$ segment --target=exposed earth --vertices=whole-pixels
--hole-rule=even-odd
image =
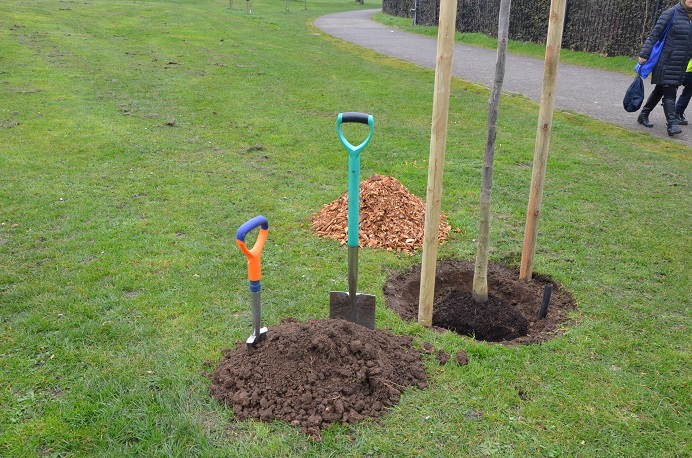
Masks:
[[[278,326],[269,328],[266,339],[249,353],[244,342],[240,343],[233,349],[224,350],[224,356],[212,375],[211,392],[214,397],[232,407],[236,420],[252,418],[268,421],[278,419],[301,428],[303,432],[319,438],[321,429],[340,421],[344,423],[355,423],[367,417],[376,418],[384,414],[387,408],[397,403],[403,391],[411,386],[421,389],[427,386],[427,376],[424,370],[421,351],[413,348],[411,337],[399,336],[384,330],[373,330],[342,320],[310,320],[303,323],[290,319]]]
[[[543,342],[560,334],[560,325],[568,321],[568,312],[576,308],[573,298],[557,284],[544,276],[536,275],[530,280],[519,280],[519,269],[492,263],[488,266],[488,281],[489,301],[485,304],[477,304],[472,297],[474,263],[470,261],[446,260],[439,262],[436,271],[435,293],[433,303],[433,326],[451,330],[463,335],[475,336],[476,339],[507,344],[522,344]],[[417,320],[421,271],[418,266],[410,270],[396,275],[385,284],[383,291],[388,305],[406,321]],[[537,319],[543,296],[544,289],[547,284],[553,285],[547,315],[541,320]]]

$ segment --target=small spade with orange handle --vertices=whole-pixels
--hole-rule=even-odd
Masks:
[[[268,221],[266,217],[260,215],[253,218],[241,225],[236,234],[236,243],[247,258],[248,262],[248,275],[250,286],[253,327],[253,333],[246,341],[248,352],[251,352],[260,341],[266,338],[267,328],[261,326],[261,305],[260,300],[261,282],[261,253],[267,238],[268,232]],[[245,243],[245,238],[248,233],[258,227],[260,228],[257,238],[253,247],[249,250]]]

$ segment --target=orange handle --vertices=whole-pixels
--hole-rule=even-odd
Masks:
[[[248,262],[248,276],[249,280],[255,282],[261,280],[261,263],[260,259],[262,250],[267,239],[268,233],[268,226],[267,219],[262,216],[258,216],[245,223],[238,230],[236,238],[236,243],[247,258]],[[261,227],[256,241],[252,249],[248,249],[245,243],[245,237],[248,232],[257,227]]]

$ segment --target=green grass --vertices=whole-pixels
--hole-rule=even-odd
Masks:
[[[232,412],[210,398],[206,375],[219,360],[222,349],[244,339],[252,332],[245,260],[233,241],[237,227],[255,214],[266,214],[271,226],[263,257],[263,318],[270,329],[284,318],[327,317],[329,290],[345,288],[346,250],[310,233],[308,217],[346,190],[346,156],[333,128],[337,112],[364,111],[375,115],[375,136],[362,156],[363,178],[376,173],[394,176],[418,196],[425,197],[434,73],[324,36],[309,23],[320,14],[361,7],[353,2],[294,2],[286,14],[283,2],[252,1],[252,15],[245,14],[244,4],[209,0],[52,2],[8,0],[0,4],[0,444],[0,455],[10,457],[45,456],[427,456],[617,456],[689,457],[691,427],[690,268],[691,148],[566,112],[555,113],[535,269],[563,283],[578,301],[579,311],[563,336],[542,345],[507,348],[404,323],[384,305],[381,289],[390,272],[420,262],[420,252],[411,257],[375,250],[361,250],[359,290],[378,295],[377,324],[454,353],[462,347],[471,355],[468,367],[427,363],[430,387],[408,392],[381,424],[332,427],[317,444],[283,423],[232,422]],[[487,89],[457,80],[453,81],[443,207],[456,231],[440,250],[440,257],[473,258],[488,95]],[[491,248],[492,260],[519,264],[539,107],[526,98],[507,96],[502,101],[497,141]]]
[[[637,59],[624,56],[615,56],[611,57],[596,53],[589,53],[571,50],[562,48],[560,55],[560,63],[583,66],[632,75]],[[385,25],[397,28],[404,31],[428,36],[437,37],[437,26],[412,25],[412,19],[393,16],[380,12],[373,15],[373,19]],[[480,33],[456,32],[455,41],[463,44],[491,49],[497,49],[497,37]],[[507,46],[508,52],[540,59],[545,59],[545,45],[519,41],[509,40]]]

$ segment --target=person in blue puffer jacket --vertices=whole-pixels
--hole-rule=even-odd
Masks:
[[[660,16],[645,43],[639,55],[639,63],[644,64],[649,58],[653,47],[663,33],[669,23],[672,22],[658,61],[651,74],[651,81],[655,86],[636,121],[646,127],[654,127],[648,117],[651,112],[661,99],[667,123],[667,130],[670,137],[683,131],[677,125],[678,119],[675,110],[677,87],[682,84],[688,62],[692,57],[692,0],[680,0],[680,3],[664,11]]]

